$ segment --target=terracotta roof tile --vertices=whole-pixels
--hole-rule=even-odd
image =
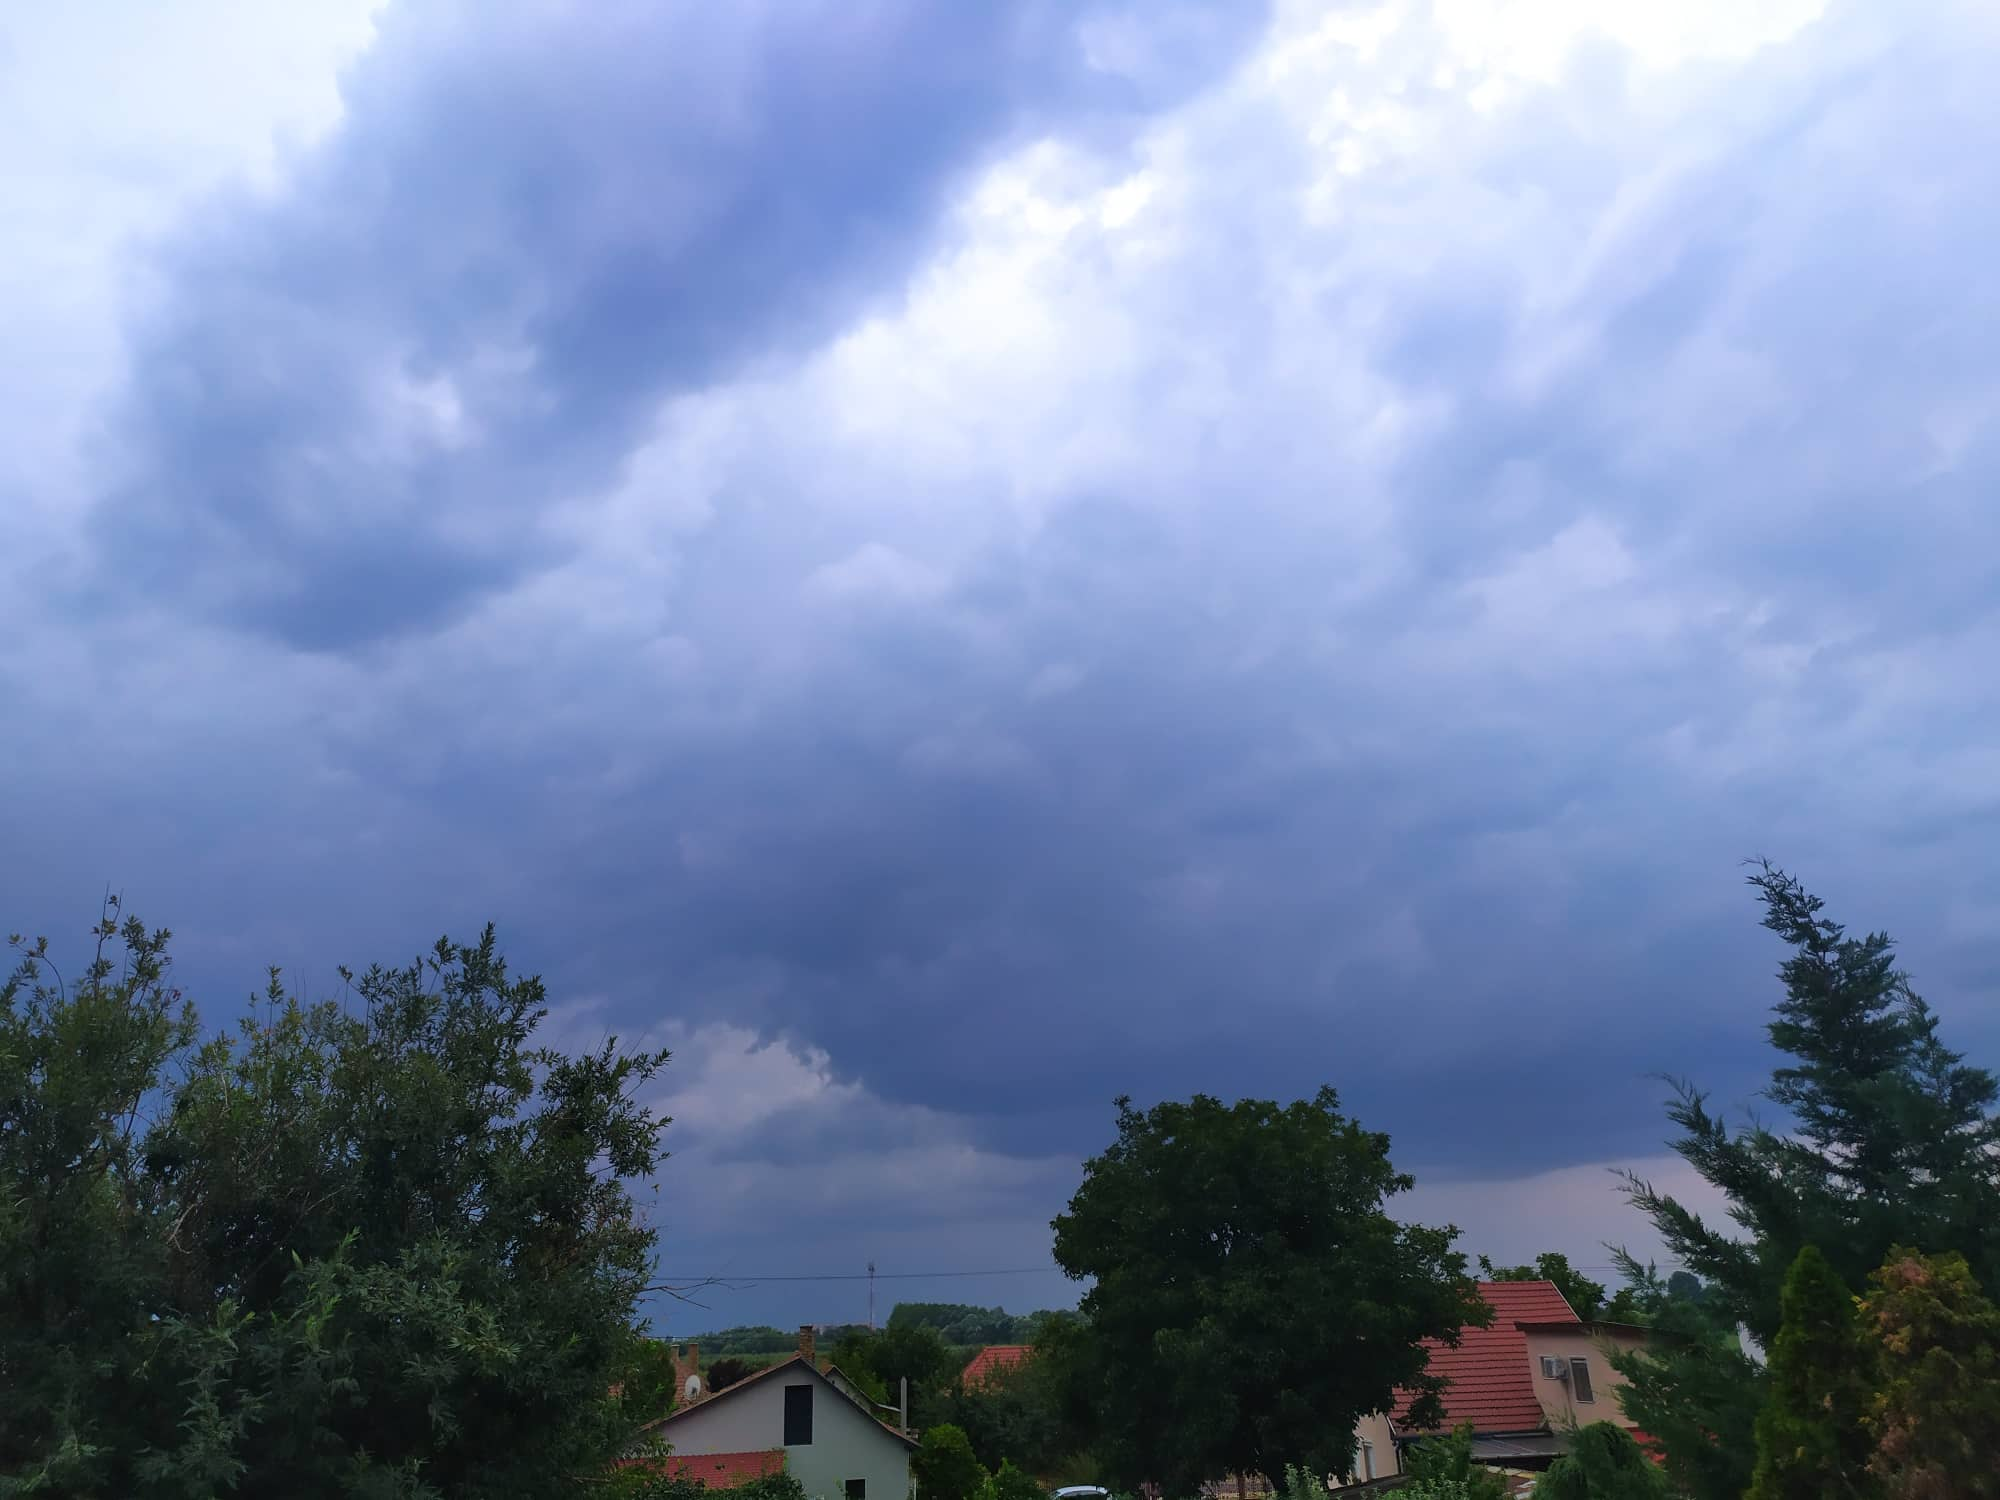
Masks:
[[[963,1385],[972,1386],[982,1383],[999,1371],[1012,1368],[1024,1362],[1031,1354],[1031,1345],[990,1345],[982,1348],[964,1368],[961,1378]]]
[[[1546,1281],[1479,1282],[1479,1291],[1495,1312],[1490,1328],[1466,1327],[1456,1349],[1428,1340],[1429,1368],[1449,1381],[1443,1396],[1446,1429],[1470,1421],[1477,1432],[1527,1432],[1546,1426],[1546,1416],[1534,1392],[1526,1338],[1517,1323],[1574,1323],[1580,1321],[1554,1284]],[[1392,1415],[1402,1424],[1413,1398],[1402,1394]]]
[[[762,1451],[708,1454],[669,1454],[660,1459],[636,1460],[631,1466],[649,1467],[675,1478],[695,1480],[710,1488],[730,1489],[754,1479],[777,1474],[783,1470],[784,1458],[782,1448]]]

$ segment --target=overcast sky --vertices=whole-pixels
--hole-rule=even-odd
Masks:
[[[548,976],[559,1037],[667,1043],[671,1160],[651,1202],[667,1272],[737,1278],[664,1326],[861,1317],[863,1284],[750,1277],[1008,1272],[883,1282],[880,1295],[1046,1306],[1074,1293],[1048,1266],[1048,1222],[1110,1131],[1114,1096],[1301,1096],[1328,1082],[1422,1182],[1404,1211],[1462,1225],[1469,1249],[1605,1263],[1604,1240],[1650,1245],[1605,1170],[1630,1164],[1670,1180],[1656,1072],[1693,1074],[1734,1109],[1753,1101],[1778,955],[1740,881],[1746,855],[1791,866],[1856,927],[1888,926],[1957,1045],[1994,1059],[2000,431],[2000,11],[1980,0],[1603,6],[1587,0],[1228,0],[438,4],[81,1],[0,14],[0,689],[6,705],[0,923],[75,946],[107,884],[178,938],[180,976],[218,1021],[279,962],[305,991],[493,919],[514,962]]]

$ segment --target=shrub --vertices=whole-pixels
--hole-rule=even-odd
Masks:
[[[1406,1467],[1416,1485],[1434,1485],[1440,1500],[1508,1500],[1506,1481],[1495,1471],[1474,1461],[1472,1454],[1472,1426],[1467,1422],[1447,1434],[1420,1441],[1409,1450]],[[1428,1492],[1406,1486],[1398,1493],[1424,1495]]]
[[[986,1472],[977,1459],[965,1432],[957,1426],[947,1423],[931,1427],[924,1434],[912,1465],[918,1500],[976,1500],[987,1478]]]
[[[1009,1460],[1003,1460],[997,1470],[988,1477],[981,1491],[982,1500],[1045,1500],[1042,1489],[1033,1476],[1018,1468]]]
[[[1605,1420],[1579,1429],[1574,1438],[1569,1452],[1556,1460],[1536,1488],[1536,1500],[1667,1500],[1669,1493],[1665,1477],[1627,1431]]]

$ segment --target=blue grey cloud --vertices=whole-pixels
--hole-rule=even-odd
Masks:
[[[946,192],[992,153],[1040,129],[1111,130],[1185,93],[1255,30],[1259,8],[1170,6],[1144,24],[1164,45],[1096,59],[1093,34],[1138,23],[1129,6],[1028,3],[943,7],[877,0],[872,3],[678,7],[620,4],[507,12],[451,4],[392,8],[344,87],[348,118],[275,192],[222,195],[160,251],[159,289],[137,331],[132,386],[112,430],[121,477],[97,519],[121,580],[180,591],[194,607],[308,648],[342,648],[449,621],[475,597],[545,565],[554,547],[540,514],[611,478],[661,399],[807,348],[898,289]]]
[[[781,1215],[814,1254],[978,1264],[1030,1254],[1117,1094],[1298,1094],[1329,1080],[1429,1183],[1513,1181],[1659,1151],[1658,1069],[1700,1076],[1736,1105],[1757,1085],[1774,956],[1736,879],[1746,855],[1787,861],[1857,923],[1890,926],[1958,1042],[1991,1056],[1993,761],[2000,380],[1986,345],[2000,129],[1982,97],[2000,37],[1978,7],[1843,5],[1814,20],[1697,16],[1692,54],[1665,56],[1656,37],[1579,38],[1547,60],[1526,20],[1495,43],[1403,9],[1284,7],[1261,33],[1232,8],[734,9],[668,25],[652,10],[507,24],[395,10],[347,80],[345,123],[262,193],[204,210],[158,247],[126,382],[102,429],[107,484],[7,685],[22,708],[0,841],[36,855],[0,881],[15,926],[70,917],[111,876],[138,909],[184,928],[184,968],[215,1004],[273,960],[313,976],[491,918],[588,1031],[650,1032],[683,1049],[672,1089],[683,1151],[661,1187],[671,1258],[754,1261]],[[1570,1227],[1583,1174],[1550,1186]]]

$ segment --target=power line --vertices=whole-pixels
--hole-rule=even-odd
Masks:
[[[1066,1275],[1059,1266],[1028,1267],[914,1272],[876,1272],[872,1269],[859,1273],[797,1273],[765,1274],[724,1272],[701,1275],[689,1273],[661,1273],[661,1279],[667,1282],[701,1284],[768,1282],[838,1282],[894,1280],[953,1279],[1028,1275]],[[1618,1266],[1600,1264],[1582,1265],[1573,1264],[1571,1269],[1580,1272],[1618,1272]]]
[[[790,1282],[830,1282],[837,1281],[938,1279],[1047,1274],[1066,1274],[1057,1266],[902,1273],[853,1273],[775,1274],[766,1275],[727,1272],[704,1275],[661,1273],[661,1280],[677,1283]]]

